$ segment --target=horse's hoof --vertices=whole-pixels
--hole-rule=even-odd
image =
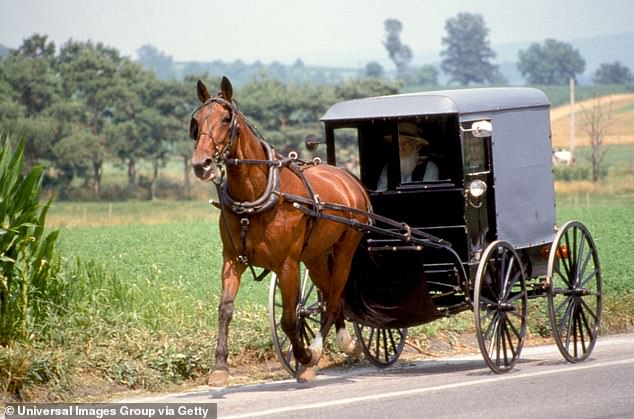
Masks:
[[[208,381],[208,385],[214,387],[222,387],[226,386],[230,376],[228,370],[224,369],[214,370],[209,374]]]
[[[323,342],[320,334],[319,333],[313,341],[311,345],[308,349],[311,356],[309,361],[304,365],[307,367],[311,367],[316,366],[321,358],[323,351]]]
[[[309,367],[310,366],[300,365],[298,369],[296,378],[298,383],[305,383],[314,381],[316,376],[317,371],[317,367],[313,366]]]
[[[320,360],[322,355],[322,351],[321,349],[317,350],[313,349],[310,349],[311,357],[308,363],[304,364],[309,368],[310,367],[314,367],[318,364]]]
[[[343,350],[345,354],[353,358],[359,358],[361,355],[363,350],[361,345],[359,341],[351,337],[345,328],[338,330],[336,338],[337,343],[339,347]]]
[[[361,358],[361,357],[363,353],[363,348],[359,340],[353,339],[351,343],[344,351],[349,357],[356,359]]]

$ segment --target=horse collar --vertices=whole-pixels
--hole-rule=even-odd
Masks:
[[[281,161],[280,164],[270,164],[268,169],[266,186],[261,196],[253,201],[237,201],[229,194],[228,185],[226,178],[217,186],[218,195],[220,202],[221,208],[225,208],[234,214],[243,215],[255,215],[266,211],[270,209],[277,203],[280,189],[280,178],[279,173],[281,165]],[[262,141],[263,146],[266,150],[268,160],[263,162],[277,162],[274,148],[266,142]]]

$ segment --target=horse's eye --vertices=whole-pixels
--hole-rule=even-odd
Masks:
[[[222,120],[222,122],[226,124],[230,123],[232,119],[231,116],[232,115],[225,115]]]
[[[197,140],[198,136],[198,124],[197,122],[193,117],[190,122],[189,133],[191,139],[193,140]]]

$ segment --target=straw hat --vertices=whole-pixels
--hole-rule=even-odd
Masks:
[[[415,124],[410,122],[400,122],[399,125],[399,138],[405,138],[410,139],[415,141],[421,145],[429,145],[429,141],[421,137],[421,129]]]

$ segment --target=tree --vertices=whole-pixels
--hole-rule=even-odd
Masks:
[[[182,84],[170,81],[157,80],[150,84],[151,92],[154,98],[147,108],[142,111],[138,118],[139,124],[142,128],[143,137],[146,141],[148,146],[146,158],[151,161],[153,169],[151,181],[151,200],[156,199],[158,192],[158,181],[159,169],[164,166],[174,149],[174,145],[180,140],[187,138],[187,132],[184,128],[189,121],[186,117],[190,114],[192,108],[189,102],[182,95]]]
[[[391,95],[398,93],[402,84],[396,82],[371,80],[365,79],[352,79],[335,86],[335,95],[337,101],[376,96]]]
[[[51,158],[51,149],[55,135],[55,126],[49,115],[49,109],[61,96],[61,78],[58,72],[54,70],[55,50],[55,44],[47,41],[47,37],[36,34],[24,40],[22,45],[17,50],[11,50],[9,55],[3,63],[3,70],[0,74],[2,80],[1,84],[7,95],[0,95],[0,108],[2,112],[0,128],[11,132],[25,139],[25,162],[27,167],[32,167],[42,160]]]
[[[383,43],[387,50],[390,58],[395,64],[397,71],[397,78],[404,79],[407,73],[409,64],[411,62],[413,55],[411,49],[406,45],[401,42],[400,35],[402,31],[402,23],[396,19],[385,19],[384,24],[386,35],[386,39]]]
[[[490,62],[497,56],[491,48],[488,38],[489,31],[481,14],[459,13],[456,17],[448,19],[445,24],[446,36],[442,39],[442,43],[446,48],[441,51],[441,69],[450,76],[450,82],[456,82],[463,86],[467,86],[471,83],[478,83],[495,82],[498,76],[497,66]]]
[[[411,84],[434,86],[438,85],[438,81],[439,71],[435,66],[431,65],[424,65],[412,72],[408,81]]]
[[[365,75],[366,77],[375,78],[382,78],[384,74],[384,70],[382,66],[377,62],[376,61],[372,61],[372,62],[367,63],[365,67]]]
[[[173,61],[172,57],[165,54],[160,51],[155,47],[149,44],[145,44],[137,50],[137,62],[155,73],[159,79],[166,80],[173,77],[173,72],[172,67]]]
[[[122,61],[117,50],[106,47],[99,43],[95,45],[91,42],[77,42],[70,40],[61,48],[58,60],[60,73],[64,75],[63,82],[66,97],[76,97],[82,103],[80,119],[82,124],[89,130],[90,136],[83,132],[72,141],[78,147],[85,147],[91,150],[90,154],[92,170],[92,179],[95,196],[99,198],[101,194],[102,165],[108,150],[105,146],[106,142],[104,129],[111,120],[112,114],[124,92],[122,79],[117,74]]]
[[[608,129],[611,116],[611,103],[606,107],[602,105],[601,98],[597,98],[593,101],[591,109],[587,109],[582,106],[583,111],[582,114],[584,124],[583,128],[590,139],[591,147],[591,154],[590,158],[592,166],[592,181],[597,182],[601,176],[601,168],[606,149],[604,145],[604,140]]]
[[[140,114],[147,108],[154,106],[157,96],[156,90],[153,86],[157,80],[156,76],[152,71],[144,69],[140,64],[125,60],[120,64],[118,74],[123,85],[117,106],[112,110],[111,122],[104,133],[108,138],[109,149],[113,156],[117,157],[121,163],[126,165],[128,181],[127,189],[129,194],[132,195],[137,184],[137,163],[147,155],[149,148],[148,139],[144,137],[141,131],[142,126],[137,120]]]
[[[526,51],[520,50],[518,54],[518,58],[517,68],[527,80],[531,84],[558,85],[566,85],[571,77],[576,80],[576,75],[584,72],[585,68],[585,61],[581,56],[578,50],[574,49],[572,45],[552,39],[546,39],[543,45],[536,43],[531,44]]]
[[[629,84],[633,82],[634,78],[629,68],[623,65],[618,61],[611,63],[602,63],[594,74],[593,81],[596,84]]]

